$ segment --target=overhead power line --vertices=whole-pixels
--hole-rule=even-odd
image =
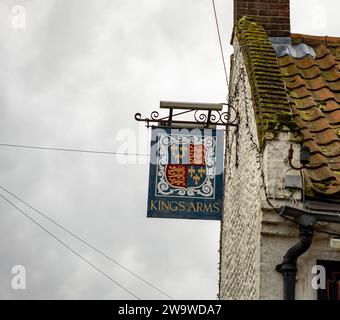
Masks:
[[[51,222],[67,233],[87,246],[95,251],[99,254],[107,259],[111,262],[120,267],[150,287],[172,300],[175,300],[172,297],[159,288],[142,277],[121,264],[117,261],[90,243],[79,236],[50,217],[46,214],[35,208],[31,205],[16,195],[14,194],[4,187],[0,185],[0,189],[4,190],[6,192],[17,200],[24,204],[44,218]]]
[[[1,146],[5,147],[24,148],[28,149],[49,150],[55,151],[72,152],[85,153],[100,154],[115,155],[136,156],[142,156],[149,157],[150,155],[151,154],[135,153],[129,153],[105,151],[86,150],[80,149],[57,148],[52,147],[34,146],[28,145],[10,144],[0,143],[0,148]],[[307,165],[306,169],[314,169],[313,165],[317,166],[321,165],[334,164],[339,164],[340,162],[338,161],[333,161],[329,160],[331,161],[315,162],[311,162]]]
[[[115,280],[110,276],[92,263],[76,251],[73,249],[63,241],[61,240],[51,232],[48,230],[38,222],[34,220],[34,219],[8,199],[3,195],[0,192],[0,197],[4,199],[5,201],[11,205],[18,211],[37,226],[43,230],[58,242],[61,244],[71,252],[77,256],[87,264],[97,271],[126,292],[133,297],[138,300],[140,300],[140,298],[131,291],[121,284]]]
[[[220,32],[218,19],[216,9],[215,2],[216,1],[212,0],[212,2],[214,13],[215,21],[218,37],[221,54],[224,70],[227,85],[227,89],[229,88],[229,84],[228,75],[226,67],[225,59],[223,51],[223,49]]]
[[[0,146],[7,147],[20,148],[33,149],[46,150],[55,151],[72,152],[83,153],[100,154],[115,155],[136,156],[143,156],[148,157],[149,155],[150,154],[134,153],[129,153],[109,151],[100,151],[92,150],[74,149],[66,148],[46,147],[40,146],[24,145],[14,144],[0,143]]]
[[[47,150],[57,151],[72,152],[86,153],[99,154],[117,155],[134,156],[143,156],[147,157],[151,156],[149,154],[135,153],[125,153],[105,151],[84,150],[80,149],[57,148],[52,147],[32,146],[26,145],[10,144],[0,143],[0,148],[1,146],[5,147],[24,148],[30,149]],[[320,165],[335,164],[339,164],[340,162],[338,161],[333,161],[329,160],[331,161],[315,162],[310,162],[306,168],[307,169],[314,169],[313,165],[317,166]]]

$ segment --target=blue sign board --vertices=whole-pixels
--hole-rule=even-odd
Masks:
[[[181,129],[154,127],[152,131],[151,151],[149,181],[148,207],[147,216],[158,218],[171,218],[217,220],[221,220],[223,196],[223,164],[224,132],[216,129]]]

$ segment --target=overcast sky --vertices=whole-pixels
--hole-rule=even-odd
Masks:
[[[224,102],[226,98],[226,87],[211,3],[207,0],[33,0],[20,1],[0,0],[0,101],[1,105],[0,128],[0,143],[20,144],[83,149],[147,153],[147,130],[133,119],[136,111],[146,115],[157,109],[160,100]],[[178,299],[215,299],[218,291],[218,269],[219,223],[215,221],[199,221],[146,219],[148,173],[147,157],[129,158],[130,163],[114,156],[20,149],[0,147],[0,184],[104,251],[124,265]],[[131,298],[128,294],[80,260],[0,198],[0,299],[118,299]],[[292,32],[340,36],[338,30],[338,0],[292,0]],[[6,196],[76,250],[142,299],[158,299],[164,297],[116,266],[109,263],[1,191]],[[232,29],[232,0],[216,0],[227,66],[232,49],[229,45]],[[27,273],[27,290],[18,291],[11,288],[11,270],[14,265],[24,265]],[[26,29],[16,29],[13,24],[18,14],[11,11],[16,4],[26,9]],[[131,143],[126,150],[122,145],[128,135]]]

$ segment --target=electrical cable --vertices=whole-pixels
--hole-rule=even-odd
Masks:
[[[99,154],[116,155],[137,156],[143,156],[148,157],[149,155],[150,154],[134,153],[126,153],[122,152],[106,151],[86,150],[78,149],[60,148],[50,147],[37,146],[25,145],[14,144],[0,143],[0,146],[6,147],[23,148],[29,149],[50,150],[54,151],[73,152],[84,153]]]
[[[229,88],[229,84],[228,75],[226,67],[225,59],[223,51],[223,49],[220,32],[218,19],[216,9],[215,2],[216,1],[212,0],[213,9],[214,13],[215,21],[218,37],[221,54],[224,70],[227,85],[227,89]]]
[[[48,150],[52,151],[73,152],[81,153],[100,154],[115,155],[136,156],[142,156],[147,157],[151,156],[149,154],[137,153],[130,153],[126,152],[126,153],[122,152],[106,151],[86,150],[82,149],[72,149],[66,148],[48,147],[38,146],[26,145],[14,144],[0,143],[0,146],[4,147],[23,148],[29,149]],[[340,163],[339,161],[326,161],[322,162],[310,162],[306,168],[307,169],[311,169],[320,168],[317,166],[331,164],[336,164]],[[314,167],[310,165],[315,165],[315,167]],[[193,110],[188,110],[191,111]]]
[[[61,229],[93,250],[113,263],[117,265],[135,277],[163,295],[167,297],[172,300],[175,300],[171,296],[166,293],[156,286],[151,283],[132,271],[127,268],[93,245],[88,242],[77,235],[69,229],[63,226],[59,223],[44,213],[34,207],[16,195],[11,192],[7,189],[0,185],[1,189],[6,192],[17,200],[21,202],[40,215],[57,226]]]
[[[2,198],[16,209],[28,219],[32,222],[37,226],[43,230],[58,242],[61,244],[71,252],[77,256],[87,264],[104,276],[116,285],[132,296],[137,300],[141,300],[138,296],[115,280],[106,273],[100,269],[68,245],[43,226],[38,222],[36,221],[30,216],[18,207],[12,202],[3,195],[1,193],[0,196]]]

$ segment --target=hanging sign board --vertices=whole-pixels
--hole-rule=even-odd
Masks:
[[[152,131],[151,151],[149,181],[148,210],[147,217],[164,218],[196,219],[213,220],[220,220],[222,213],[223,189],[223,163],[224,131],[212,129],[181,129],[154,127]]]

